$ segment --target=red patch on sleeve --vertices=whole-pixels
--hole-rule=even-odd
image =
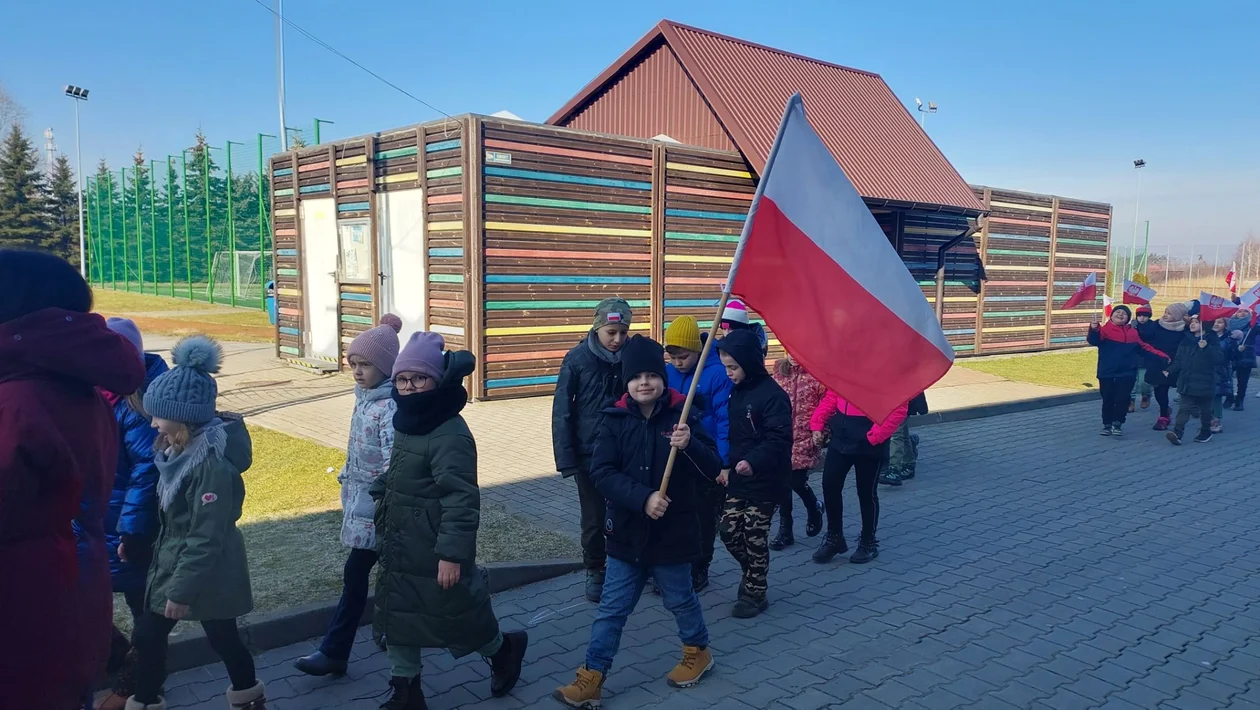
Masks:
[[[209,492],[204,494],[201,498],[203,505],[215,502],[218,497],[214,492]]]

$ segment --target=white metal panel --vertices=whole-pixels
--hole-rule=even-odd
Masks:
[[[338,240],[335,199],[331,198],[303,199],[301,207],[303,245],[302,249],[305,303],[308,322],[305,341],[305,356],[334,361],[339,361],[338,284],[337,280]]]
[[[385,277],[380,290],[382,297],[382,314],[389,312],[399,316],[403,324],[400,337],[404,343],[416,331],[423,330],[426,310],[427,275],[425,271],[425,255],[423,251],[423,195],[421,189],[412,189],[377,193],[377,220],[381,270]]]

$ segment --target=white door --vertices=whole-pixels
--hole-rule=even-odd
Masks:
[[[339,355],[339,343],[337,262],[339,249],[336,218],[336,207],[334,198],[302,200],[301,210],[303,247],[302,251],[304,282],[303,287],[306,303],[307,323],[305,356],[311,358],[316,358],[337,362]]]
[[[423,195],[420,189],[377,193],[377,219],[381,272],[386,275],[380,289],[382,298],[381,313],[394,313],[404,323],[399,337],[405,343],[412,333],[423,329],[426,303],[427,276],[424,269],[425,257],[423,250]]]

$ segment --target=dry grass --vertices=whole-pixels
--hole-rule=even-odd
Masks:
[[[95,290],[95,310],[103,315],[133,318],[143,332],[175,336],[181,336],[200,333],[231,341],[268,343],[274,341],[274,327],[269,323],[267,313],[257,308],[235,308],[170,297],[102,289]]]
[[[346,456],[339,450],[260,427],[250,426],[254,457],[252,468],[244,475],[247,493],[242,517],[238,524],[245,538],[255,604],[255,614],[333,598],[340,594],[342,568],[348,551],[340,542],[341,510],[337,474]],[[478,539],[478,561],[483,563],[576,556],[580,550],[572,540],[507,511],[503,506],[483,502],[481,528]],[[132,619],[120,595],[115,602],[115,624],[129,632]]]
[[[959,360],[955,365],[1001,377],[1006,379],[1053,387],[1084,390],[1097,387],[1096,373],[1097,355],[1093,349],[1064,353],[1045,353],[1013,356],[990,359],[971,359]]]

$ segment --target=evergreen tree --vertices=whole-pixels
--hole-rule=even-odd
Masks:
[[[44,246],[49,233],[44,206],[44,181],[39,169],[38,157],[33,145],[19,123],[13,123],[0,148],[0,247],[23,248],[38,248]]]
[[[68,158],[61,153],[54,161],[48,180],[46,206],[49,229],[48,236],[43,245],[49,251],[73,263],[78,263],[79,250],[77,185]]]

